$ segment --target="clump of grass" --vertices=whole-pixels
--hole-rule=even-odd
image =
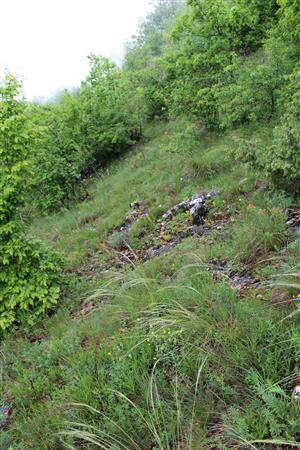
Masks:
[[[230,156],[224,147],[216,147],[207,152],[202,155],[198,156],[194,156],[191,162],[192,169],[195,175],[204,180],[208,180],[212,178],[221,173],[228,172],[230,170],[232,163]]]
[[[192,398],[180,395],[180,388],[178,378],[175,376],[172,402],[174,407],[170,410],[174,424],[174,428],[173,437],[170,433],[170,417],[166,417],[166,404],[165,399],[161,398],[160,389],[156,375],[156,371],[159,365],[159,360],[155,361],[149,380],[146,400],[147,408],[143,409],[128,397],[121,392],[117,391],[111,391],[115,396],[124,401],[132,408],[147,430],[152,442],[152,447],[162,450],[168,450],[193,449],[193,444],[195,412],[201,373],[208,359],[205,356],[199,365],[194,386],[194,393]],[[117,434],[107,432],[98,427],[82,423],[70,422],[66,431],[62,432],[62,435],[74,437],[84,442],[89,442],[103,449],[110,449],[112,444],[117,446],[117,448],[142,450],[145,446],[136,440],[130,430],[119,427],[117,422],[112,422],[113,426],[117,430]],[[84,404],[73,404],[72,406],[76,408],[84,408],[100,416],[101,420],[111,422],[110,418],[96,409]],[[69,448],[75,449],[75,447],[71,446]]]
[[[258,207],[249,202],[246,207],[242,206],[241,213],[237,226],[235,226],[232,235],[232,249],[231,254],[236,268],[242,272],[251,272],[262,263],[269,258],[272,253],[278,252],[283,245],[288,242],[288,236],[285,230],[285,218],[283,209],[279,208],[264,208]]]
[[[113,248],[118,250],[123,248],[127,246],[128,242],[128,234],[124,232],[120,231],[114,231],[108,238],[108,244]]]

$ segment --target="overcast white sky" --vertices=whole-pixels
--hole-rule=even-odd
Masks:
[[[125,41],[136,32],[139,18],[144,17],[151,8],[149,0],[0,0],[1,10],[0,35],[0,75],[3,75],[4,68],[8,68],[12,72],[21,76],[24,82],[25,95],[30,99],[42,97],[48,97],[54,94],[56,90],[66,87],[78,86],[88,73],[88,61],[86,56],[90,53],[101,54],[119,61],[122,56]]]

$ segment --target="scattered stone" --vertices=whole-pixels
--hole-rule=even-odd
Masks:
[[[137,201],[135,201],[130,204],[131,210],[129,210],[127,214],[123,223],[118,231],[128,233],[128,232],[133,224],[134,223],[139,219],[141,219],[147,217],[148,212],[148,208],[141,206],[141,204]]]
[[[212,259],[208,261],[208,266],[213,268],[218,269],[224,272],[228,265],[227,261],[225,260],[220,259],[216,258],[212,258]]]
[[[187,200],[179,203],[171,208],[165,213],[163,214],[162,219],[164,220],[168,220],[179,211],[181,210],[185,211],[189,209],[189,200]]]
[[[293,391],[292,398],[295,401],[299,401],[300,399],[300,386],[298,385],[296,386],[295,387]]]
[[[238,294],[242,294],[244,290],[251,288],[255,288],[258,282],[249,275],[241,276],[233,272],[228,265],[227,261],[215,258],[214,258],[207,262],[208,270],[212,272],[213,279],[218,282],[224,279],[230,283],[232,287]]]
[[[287,217],[286,225],[289,227],[291,227],[300,226],[300,206],[295,206],[297,207],[286,209],[285,213]]]
[[[222,211],[218,213],[214,212],[209,220],[206,221],[208,210],[209,201],[215,197],[220,191],[214,190],[205,194],[200,193],[194,195],[189,199],[179,203],[168,210],[157,220],[151,222],[152,228],[146,226],[141,228],[139,236],[140,241],[140,245],[131,250],[129,234],[131,228],[137,221],[148,217],[149,209],[136,200],[130,203],[130,209],[126,215],[124,221],[120,227],[113,230],[107,240],[107,245],[94,254],[89,256],[88,263],[77,272],[78,276],[88,279],[101,278],[102,272],[112,267],[122,267],[129,263],[134,263],[137,261],[145,261],[155,256],[160,256],[166,253],[176,245],[183,239],[190,236],[209,236],[213,231],[220,230],[231,214],[230,211]],[[108,262],[103,261],[102,254],[107,252],[111,252],[114,250],[112,257]],[[79,315],[84,315],[89,312],[89,306],[92,310],[94,305],[87,305]],[[214,242],[210,239],[209,244]],[[179,213],[177,217],[174,216]]]
[[[295,240],[300,236],[300,206],[297,206],[292,208],[288,208],[285,212],[285,213],[287,217],[286,226],[291,229],[292,233],[292,237],[294,241]]]
[[[247,275],[248,276],[235,276],[231,278],[231,283],[233,287],[236,291],[240,291],[251,288],[255,286],[256,282],[251,276]]]
[[[181,202],[175,205],[167,211],[162,216],[163,220],[168,220],[179,211],[185,211],[190,210],[191,214],[192,214],[194,223],[199,225],[199,222],[203,223],[208,211],[205,205],[206,200],[209,200],[215,197],[220,191],[214,190],[205,195],[206,194],[196,194],[190,199]]]
[[[102,296],[101,299],[93,300],[88,300],[86,301],[81,305],[79,310],[74,313],[75,318],[80,318],[88,316],[91,313],[96,309],[99,309],[99,307],[107,303],[109,299],[110,298]]]
[[[170,251],[179,241],[180,240],[174,240],[174,241],[158,248],[159,249],[154,249],[152,248],[146,252],[146,253],[143,258],[144,262],[145,261],[154,257],[161,256]]]
[[[6,427],[8,423],[10,417],[12,413],[12,405],[10,404],[5,404],[1,406],[0,407],[0,429],[2,429]]]
[[[197,202],[190,210],[193,220],[193,224],[198,226],[203,224],[208,213],[208,210],[203,203],[199,202]]]
[[[221,279],[223,278],[223,276],[222,272],[218,271],[214,271],[216,272],[213,272],[213,279],[218,282],[222,280]]]

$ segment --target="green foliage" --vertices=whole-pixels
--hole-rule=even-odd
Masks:
[[[299,44],[300,38],[300,6],[298,0],[277,0],[280,6],[279,15],[280,19],[279,26],[277,32],[284,35],[287,39],[291,40],[297,44]]]
[[[35,318],[55,304],[58,300],[60,292],[59,283],[59,265],[57,259],[52,252],[41,249],[39,244],[26,240],[19,214],[19,208],[23,205],[25,196],[26,182],[30,177],[30,171],[27,159],[29,151],[33,138],[32,130],[23,110],[23,105],[18,99],[20,85],[12,76],[7,75],[3,84],[0,89],[0,239],[0,330],[4,330],[14,324],[32,324]]]
[[[90,161],[88,152],[83,150],[81,143],[80,118],[79,119],[80,107],[78,96],[69,94],[67,91],[58,99],[56,104],[51,104],[43,106],[34,105],[28,106],[28,113],[39,131],[38,138],[32,149],[31,155],[33,176],[30,193],[30,203],[39,210],[47,211],[63,205],[66,201],[75,197],[80,191],[78,184],[81,180],[83,173]]]
[[[175,16],[182,10],[182,2],[179,0],[157,0],[154,4],[154,9],[139,26],[138,34],[127,45],[123,68],[136,90],[136,95],[140,96],[144,107],[144,111],[148,119],[152,119],[155,117],[165,116],[166,108],[165,92],[166,86],[166,82],[164,62],[163,56],[169,44],[168,34]]]
[[[25,324],[25,330],[4,337],[1,348],[4,382],[0,386],[2,405],[11,405],[13,413],[8,425],[1,419],[0,447],[44,450],[75,446],[111,448],[159,449],[242,448],[299,446],[299,403],[290,400],[299,376],[300,355],[298,273],[292,267],[299,265],[299,238],[290,246],[284,211],[291,201],[283,192],[270,194],[260,175],[277,188],[299,195],[300,143],[299,5],[296,0],[189,0],[183,9],[179,2],[158,0],[152,13],[141,24],[138,35],[128,44],[122,69],[105,58],[90,55],[90,73],[76,93],[65,92],[54,104],[34,105],[19,100],[19,84],[9,75],[0,92],[0,330]],[[35,218],[30,234],[39,234],[68,257],[68,270],[74,272],[72,296],[56,314],[33,328],[36,318],[57,303],[60,293],[60,264],[55,253],[26,238],[21,215],[31,205],[39,210],[56,209],[78,195],[79,182],[142,139],[147,120],[147,132],[151,142],[109,166],[94,183],[89,183],[89,200],[51,216]],[[174,236],[184,234],[192,219],[189,212],[179,213],[160,228],[160,214],[186,196],[221,188],[221,194],[207,204],[210,212],[202,232],[175,245]],[[133,199],[137,199],[148,214],[132,223],[128,233],[118,232]],[[283,259],[285,263],[285,276],[278,279],[277,286],[286,287],[284,300],[265,283],[267,275],[275,276]],[[172,242],[171,252],[143,261],[143,250]],[[116,250],[125,248],[130,266],[102,272],[116,262]],[[238,164],[233,164],[231,148],[236,139]],[[187,117],[167,124],[163,119],[183,114]],[[269,299],[282,305],[274,308]]]
[[[238,410],[230,407],[228,412],[225,416],[225,423],[231,431],[233,428],[236,436],[240,437],[241,442],[253,439],[253,431],[257,440],[262,439],[267,435],[272,437],[274,441],[278,440],[278,444],[285,441],[293,443],[299,426],[299,403],[291,404],[290,396],[286,392],[279,384],[273,384],[263,378],[255,369],[250,370],[246,380],[250,388],[253,393],[253,397],[249,404],[244,411]],[[255,412],[259,410],[259,415]]]
[[[90,153],[90,165],[104,161],[113,155],[125,150],[128,146],[133,144],[140,136],[140,124],[135,113],[131,109],[131,102],[127,100],[130,93],[124,89],[122,74],[116,65],[104,58],[93,55],[90,58],[91,69],[89,75],[83,83],[80,91],[81,113],[81,121],[80,125],[83,136],[82,143],[83,147]]]
[[[254,123],[276,119],[280,111],[282,94],[287,84],[287,78],[292,72],[299,58],[296,23],[292,28],[290,24],[298,14],[297,4],[293,1],[257,0],[204,0],[189,0],[185,6],[181,1],[167,1],[157,0],[153,10],[140,25],[138,32],[127,45],[122,69],[104,57],[90,55],[90,72],[78,90],[72,94],[65,92],[53,105],[28,105],[27,110],[39,133],[31,152],[33,176],[29,203],[39,210],[49,211],[66,205],[74,198],[83,198],[85,194],[81,181],[143,138],[145,123],[149,120],[183,115],[194,116],[200,124],[212,129],[236,127],[246,123]],[[190,125],[186,132],[187,147],[193,147]],[[283,139],[278,130],[277,142]]]
[[[103,58],[91,55],[90,59],[91,67],[89,75],[83,83],[79,91],[72,94],[66,91],[57,99],[56,103],[43,106],[37,105],[28,105],[28,113],[39,131],[39,136],[31,152],[33,175],[31,190],[31,203],[40,210],[48,211],[52,209],[56,209],[75,197],[80,198],[84,193],[80,188],[80,181],[97,170],[113,157],[125,151],[141,138],[144,119],[144,113],[141,96],[132,90],[128,77],[114,64]]]
[[[299,194],[300,152],[300,107],[300,74],[299,70],[295,70],[293,74],[289,77],[289,82],[281,94],[282,95],[281,104],[282,116],[279,125],[274,128],[273,135],[267,144],[259,139],[252,139],[247,142],[243,140],[241,141],[237,151],[238,157],[251,166],[264,172],[274,186],[279,189],[282,189],[294,195]]]
[[[274,129],[274,136],[273,145],[269,147],[267,151],[266,160],[263,164],[264,168],[275,186],[293,194],[299,194],[300,190],[300,71],[299,69],[294,72],[290,78],[290,82],[286,89],[285,93],[287,100],[284,106],[284,111],[279,126]]]
[[[263,122],[271,120],[278,111],[280,91],[286,84],[285,76],[292,70],[292,64],[289,52],[284,41],[276,40],[270,40],[264,49],[246,58],[241,58],[235,57],[230,65],[226,69],[224,80],[216,89],[216,93],[218,105],[219,117],[221,127],[237,126],[244,123],[252,123]]]
[[[185,111],[197,116],[209,127],[218,127],[218,108],[215,88],[218,84],[222,86],[229,67],[233,62],[235,57],[244,58],[261,47],[263,41],[272,25],[276,22],[276,4],[275,0],[261,1],[251,1],[237,0],[233,2],[229,2],[222,0],[204,1],[192,0],[188,2],[191,8],[180,18],[173,32],[174,39],[178,41],[178,50],[166,56],[167,73],[170,80],[169,98],[171,111],[176,114]]]

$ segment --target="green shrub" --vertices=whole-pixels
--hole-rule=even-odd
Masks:
[[[276,11],[278,7],[275,0],[257,1],[246,2],[245,0],[237,0],[233,2],[222,0],[210,0],[204,1],[191,0],[187,2],[190,7],[178,21],[172,35],[178,48],[166,55],[166,72],[169,80],[168,97],[169,109],[175,114],[186,112],[194,115],[210,128],[218,128],[218,92],[220,85],[222,89],[228,75],[228,69],[232,64],[235,57],[244,58],[261,48],[269,30],[277,21]],[[261,76],[265,78],[264,74],[257,74],[258,79],[250,88],[255,88],[255,84],[261,83]],[[235,100],[243,91],[240,85]],[[252,95],[257,96],[256,90],[252,90]],[[228,93],[229,99],[232,94]]]
[[[263,163],[267,174],[269,175],[274,185],[292,194],[299,194],[300,190],[300,69],[296,69],[290,78],[290,82],[286,90],[286,95],[287,101],[284,106],[284,113],[280,122],[279,126],[274,129],[274,136],[273,145],[268,149],[264,163]]]
[[[285,75],[289,73],[292,69],[289,51],[285,43],[278,39],[269,41],[265,48],[246,58],[236,57],[233,59],[233,63],[226,68],[225,75],[217,90],[218,107],[220,124],[222,127],[235,126],[245,123],[268,121],[275,115],[278,107],[279,91],[285,83]]]
[[[293,195],[299,194],[300,190],[300,72],[298,68],[290,77],[290,81],[286,88],[282,91],[282,105],[281,109],[283,114],[278,126],[274,128],[273,134],[270,139],[255,138],[247,141],[241,140],[236,150],[236,156],[243,161],[256,169],[260,170],[267,176],[271,183],[275,188],[283,190]]]
[[[133,94],[124,89],[124,81],[121,70],[114,64],[105,58],[91,55],[90,60],[91,67],[89,75],[82,84],[79,97],[81,105],[80,126],[82,138],[82,145],[90,154],[90,166],[101,163],[124,150],[137,141],[140,136],[140,123],[137,115],[131,109],[132,104],[130,99]]]
[[[23,104],[17,100],[20,87],[17,81],[11,76],[7,75],[3,84],[0,88],[0,125],[1,129],[0,142],[0,288],[0,331],[9,327],[13,324],[32,324],[35,318],[58,301],[60,293],[59,280],[60,267],[56,256],[49,251],[42,250],[39,244],[27,241],[25,237],[21,220],[17,209],[23,205],[26,182],[30,176],[29,164],[25,159],[33,139],[32,130],[23,112]]]
[[[75,196],[79,190],[79,183],[81,175],[89,161],[89,153],[83,149],[81,145],[79,113],[80,115],[80,104],[77,96],[65,92],[57,101],[57,103],[49,105],[30,105],[28,108],[28,113],[39,132],[35,145],[32,147],[31,156],[33,176],[30,192],[30,203],[40,210],[49,211],[56,208]]]
[[[92,174],[115,156],[124,152],[141,137],[143,122],[145,118],[143,99],[138,89],[133,88],[128,76],[107,59],[95,56],[90,57],[91,66],[90,73],[83,83],[78,91],[72,94],[66,91],[59,97],[55,103],[46,105],[28,105],[27,110],[39,133],[35,143],[31,150],[31,155],[33,174],[30,196],[30,203],[40,210],[48,211],[56,209],[75,197],[82,198],[85,193],[79,181]]]

